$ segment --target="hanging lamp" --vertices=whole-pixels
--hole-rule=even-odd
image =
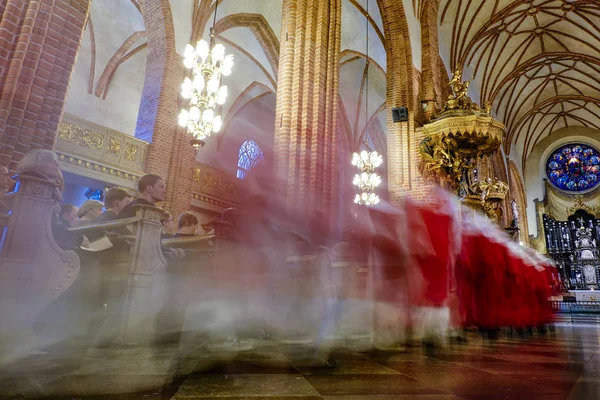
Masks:
[[[367,0],[366,9],[366,53],[365,108],[365,123],[364,144],[366,148],[359,153],[354,153],[351,162],[359,171],[353,178],[353,184],[358,187],[359,193],[356,194],[354,202],[359,205],[372,206],[378,204],[380,199],[376,193],[376,189],[381,183],[381,177],[374,171],[383,163],[383,157],[375,151],[371,151],[370,145],[367,139],[369,122],[368,107],[369,99],[368,95],[369,87],[369,68],[370,64],[369,53],[369,0]]]
[[[196,152],[205,145],[205,140],[214,133],[218,133],[222,126],[222,117],[217,114],[217,107],[224,104],[227,99],[228,91],[227,86],[221,84],[222,77],[231,75],[234,58],[232,54],[225,55],[226,48],[221,44],[216,44],[215,28],[218,6],[218,1],[216,1],[212,27],[210,29],[210,41],[200,40],[195,47],[189,44],[186,47],[184,55],[184,66],[192,71],[192,79],[186,77],[182,85],[182,90],[181,94],[184,99],[189,100],[189,108],[181,110],[179,117],[180,126],[185,127],[192,136],[190,143],[195,148]]]

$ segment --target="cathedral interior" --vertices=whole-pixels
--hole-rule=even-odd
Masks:
[[[0,0],[0,399],[217,399],[360,400],[600,399],[600,7],[597,0]]]

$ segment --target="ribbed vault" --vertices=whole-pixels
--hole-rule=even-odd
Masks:
[[[508,138],[505,151],[509,155],[512,144],[519,153],[523,164],[536,143],[555,130],[570,126],[583,126],[596,127],[600,125],[599,99],[600,67],[600,3],[596,0],[442,0],[440,10],[440,27],[441,54],[450,68],[465,67],[463,77],[473,80],[471,97],[478,98],[481,103],[490,102],[494,114],[508,126]]]

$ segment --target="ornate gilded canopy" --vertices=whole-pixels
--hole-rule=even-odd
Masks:
[[[503,200],[508,192],[508,184],[497,180],[493,173],[488,159],[501,147],[505,133],[505,126],[490,115],[489,105],[482,110],[466,94],[469,82],[461,82],[462,73],[457,69],[450,84],[453,93],[449,96],[443,111],[429,123],[423,127],[424,138],[419,145],[419,151],[422,157],[419,168],[425,178],[453,191],[466,203],[481,211],[494,220],[498,219],[497,209],[499,202]]]

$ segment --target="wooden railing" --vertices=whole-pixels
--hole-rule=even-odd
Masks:
[[[167,262],[162,250],[160,236],[161,227],[160,220],[163,210],[152,206],[138,205],[136,217],[108,222],[78,226],[68,230],[72,232],[87,235],[101,236],[108,233],[115,247],[91,255],[92,259],[96,256],[102,282],[106,289],[107,297],[106,301],[109,309],[107,320],[103,325],[104,330],[97,335],[106,340],[117,339],[122,342],[132,343],[147,342],[154,338],[154,320],[162,305],[165,297],[164,279]]]
[[[295,274],[296,268],[286,268],[296,254],[307,259],[317,260],[311,255],[324,252],[307,244],[288,246],[288,241],[299,240],[292,235],[277,233],[273,243],[265,243],[266,251],[251,240],[251,233],[243,233],[240,228],[255,226],[249,221],[241,220],[237,209],[226,209],[215,226],[215,234],[161,240],[161,209],[150,206],[138,206],[136,217],[113,221],[79,226],[67,229],[72,234],[100,237],[107,235],[113,243],[113,248],[96,252],[60,250],[52,232],[51,222],[57,210],[59,196],[56,185],[41,179],[23,176],[19,182],[19,188],[10,201],[10,214],[0,215],[6,221],[0,257],[0,339],[6,349],[14,338],[23,337],[22,332],[31,331],[42,316],[53,316],[47,310],[66,296],[60,294],[88,293],[90,284],[99,284],[101,288],[98,303],[105,308],[88,314],[98,314],[94,327],[88,334],[92,340],[102,343],[145,343],[167,333],[182,331],[188,301],[204,301],[202,288],[218,296],[226,295],[226,302],[234,301],[241,311],[249,307],[247,297],[251,293],[264,293],[267,280],[273,280],[272,296],[292,297],[301,303],[306,297],[321,295],[320,288],[329,284],[321,278],[320,269],[329,268],[328,263],[319,261],[305,272]],[[310,283],[305,280],[305,274],[312,272]],[[269,265],[280,264],[282,268],[268,269]],[[93,269],[97,275],[93,277],[86,273]],[[278,308],[280,304],[270,304],[269,308]],[[78,302],[78,298],[71,296],[71,301]]]
[[[48,304],[69,288],[76,279],[80,270],[79,259],[74,251],[63,251],[58,245],[52,234],[51,221],[56,209],[57,200],[60,196],[57,185],[40,177],[22,175],[18,180],[16,191],[2,200],[7,200],[10,212],[2,215],[3,234],[0,244],[0,318],[0,337],[5,349],[10,347],[11,340],[18,339],[22,331],[29,328],[37,317]]]
[[[0,256],[0,338],[8,349],[11,339],[27,336],[22,332],[31,332],[35,323],[40,319],[51,305],[76,282],[84,293],[90,278],[79,278],[81,268],[98,268],[106,309],[104,318],[96,334],[96,340],[105,341],[117,340],[128,343],[138,343],[150,341],[155,338],[155,319],[169,295],[166,268],[169,262],[176,263],[178,258],[167,261],[170,249],[176,248],[185,254],[189,254],[192,261],[206,260],[212,262],[217,237],[213,235],[199,237],[170,239],[161,243],[161,227],[160,220],[163,210],[152,206],[137,206],[136,217],[108,222],[77,226],[67,230],[70,234],[98,237],[107,235],[113,243],[113,248],[97,252],[61,250],[53,235],[52,221],[56,214],[60,197],[57,185],[38,177],[23,176],[19,178],[16,192],[0,199],[7,213],[0,212],[0,224],[3,228]]]

